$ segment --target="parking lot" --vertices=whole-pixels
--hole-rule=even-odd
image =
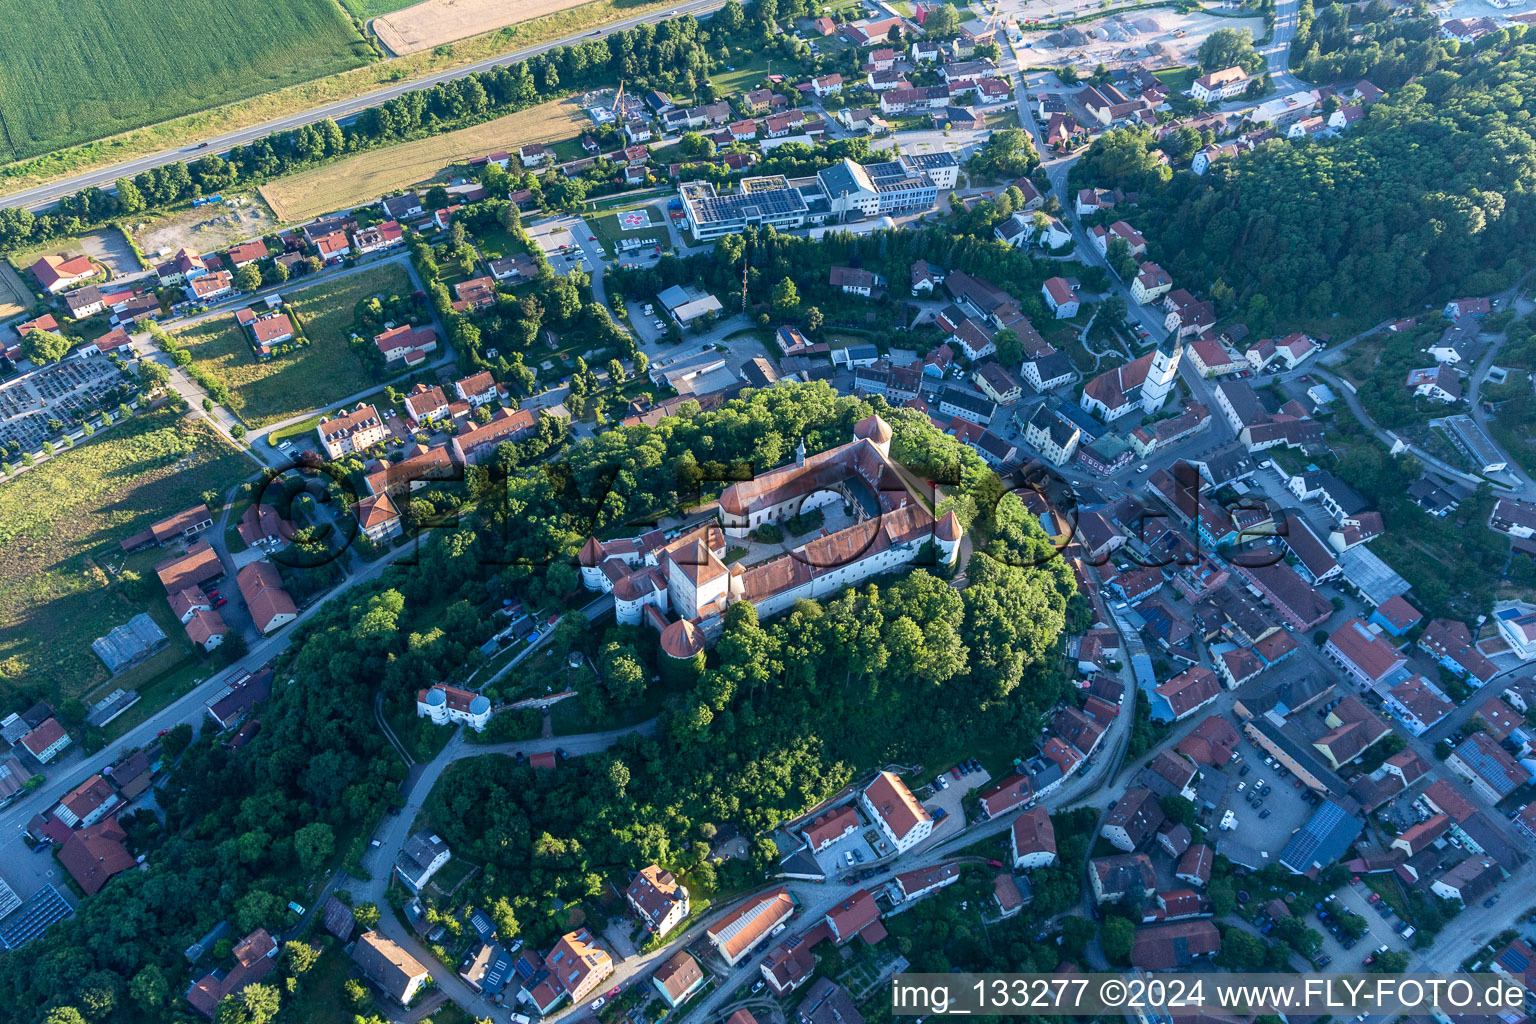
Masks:
[[[1221,820],[1227,809],[1235,815],[1237,827],[1231,831],[1216,831],[1218,851],[1227,852],[1223,847],[1235,844],[1266,853],[1272,860],[1282,851],[1294,832],[1310,818],[1314,808],[1305,798],[1305,790],[1293,776],[1282,776],[1279,770],[1264,763],[1265,753],[1244,738],[1236,749],[1243,758],[1224,769],[1230,783],[1223,803],[1211,818],[1213,825]],[[1269,787],[1257,809],[1250,802],[1255,789],[1261,785]]]
[[[829,879],[869,866],[883,856],[870,841],[870,836],[878,834],[860,810],[861,827],[853,833],[840,839],[815,855],[818,864]],[[849,861],[850,854],[853,859],[851,865]]]
[[[1371,890],[1363,882],[1343,887],[1323,909],[1331,920],[1344,910],[1357,915],[1366,922],[1367,930],[1359,939],[1352,942],[1350,948],[1345,947],[1346,933],[1342,938],[1331,933],[1327,922],[1320,919],[1316,910],[1310,910],[1306,916],[1307,924],[1323,936],[1323,955],[1334,957],[1334,962],[1328,966],[1333,971],[1360,969],[1365,959],[1384,945],[1395,951],[1405,951],[1411,947],[1394,929],[1401,924],[1401,918],[1386,915],[1390,913],[1384,902],[1370,903]]]
[[[957,779],[951,770],[942,774],[948,788],[942,788],[935,784],[929,787],[929,792],[918,794],[924,806],[937,820],[940,809],[944,812],[943,818],[936,821],[930,842],[946,838],[959,832],[964,826],[963,800],[972,789],[984,789],[991,784],[992,778],[985,769],[978,769]]]

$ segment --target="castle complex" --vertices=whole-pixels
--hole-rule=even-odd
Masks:
[[[890,457],[891,427],[876,414],[856,423],[853,441],[810,457],[801,442],[794,462],[725,488],[718,501],[718,518],[670,539],[663,530],[605,542],[590,537],[578,555],[585,587],[614,593],[617,621],[627,624],[649,623],[661,633],[661,649],[672,658],[691,659],[721,632],[724,610],[737,601],[750,600],[763,618],[782,612],[802,598],[820,598],[868,577],[912,562],[925,542],[933,541],[936,559],[949,566],[957,559],[963,529],[952,510],[937,520]],[[765,524],[780,524],[798,515],[838,504],[850,509],[855,522],[838,530],[824,530],[800,547],[753,565],[725,564],[726,538],[743,538]]]

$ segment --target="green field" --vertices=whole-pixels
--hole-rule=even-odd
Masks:
[[[343,7],[356,17],[365,21],[369,19],[391,13],[413,5],[419,0],[340,0]]]
[[[142,575],[159,553],[147,552],[133,560],[139,581],[112,577],[103,567],[124,562],[118,542],[157,520],[198,503],[206,490],[225,491],[246,475],[250,463],[203,425],[186,421],[171,410],[142,414],[0,485],[0,702],[13,703],[18,687],[54,699],[81,696],[108,676],[89,646],[92,640],[141,611],[164,611],[162,629],[171,616],[156,577]],[[181,658],[168,652],[155,658],[175,664]]]
[[[0,69],[0,108],[5,114],[5,131],[0,137],[0,158],[17,160],[264,93],[367,63],[375,55],[334,0],[186,0],[170,5],[155,0],[0,0],[0,20],[9,26]]]
[[[298,313],[311,344],[284,355],[258,362],[243,329],[236,324],[233,315],[212,318],[176,334],[195,360],[231,388],[231,410],[251,427],[262,427],[307,410],[318,408],[360,391],[377,382],[368,367],[351,351],[349,337],[357,302],[376,294],[395,294],[410,289],[410,280],[399,264],[388,264],[305,290],[284,294],[290,309]]]

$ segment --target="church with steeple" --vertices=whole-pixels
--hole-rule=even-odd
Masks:
[[[1081,407],[1109,423],[1132,413],[1150,414],[1158,411],[1173,392],[1184,345],[1176,332],[1170,332],[1154,350],[1129,363],[1103,373],[1086,383],[1080,401]]]
[[[719,634],[725,610],[735,601],[750,600],[763,618],[785,611],[801,598],[821,598],[864,579],[914,562],[925,544],[932,543],[936,561],[953,566],[958,556],[963,530],[952,510],[936,520],[915,481],[890,458],[891,428],[879,415],[872,415],[856,423],[852,442],[812,455],[800,440],[794,462],[725,487],[717,503],[717,519],[675,537],[661,531],[603,542],[590,537],[579,553],[583,584],[590,590],[612,591],[619,623],[651,625],[661,633],[661,649],[671,657],[692,658]],[[725,565],[726,538],[743,539],[766,524],[778,525],[816,509],[843,512],[852,522],[837,529],[823,528],[802,545],[750,564],[744,559]]]

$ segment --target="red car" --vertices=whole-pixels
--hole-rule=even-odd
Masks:
[[[224,606],[228,603],[228,600],[223,598],[219,598],[213,605],[214,608],[220,608]]]
[[[987,866],[995,868],[1000,868],[1004,866],[1000,861],[989,859],[987,862]]]
[[[620,986],[616,986],[606,994],[610,998],[617,995],[620,990]]]

